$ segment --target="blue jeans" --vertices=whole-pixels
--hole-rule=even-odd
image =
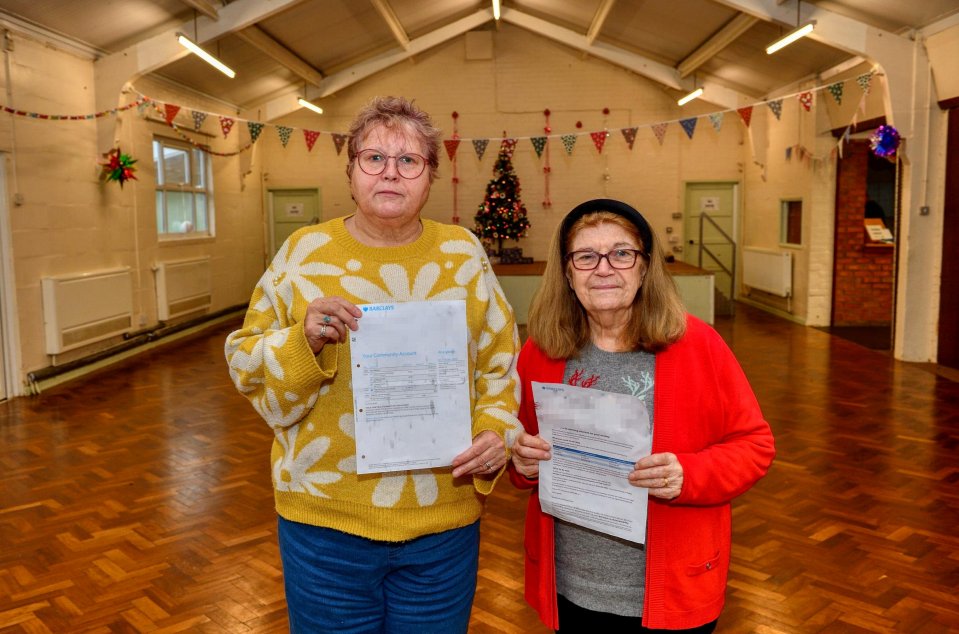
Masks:
[[[281,519],[278,532],[290,626],[292,634],[349,633],[376,634],[450,634],[467,631],[478,569],[479,523],[402,542],[375,541],[334,530]]]

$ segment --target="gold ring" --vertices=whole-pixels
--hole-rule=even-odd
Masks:
[[[487,470],[488,471],[492,471],[493,469],[489,461],[485,462],[485,466]]]
[[[663,483],[662,488],[668,488],[669,484],[669,479],[668,477],[664,477],[663,479]]]

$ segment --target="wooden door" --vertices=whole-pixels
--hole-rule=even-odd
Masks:
[[[733,281],[725,269],[732,272],[734,259],[734,244],[722,234],[734,239],[736,235],[736,197],[738,184],[733,182],[691,182],[686,184],[684,207],[684,226],[685,244],[680,256],[684,262],[714,272],[714,284],[717,314],[730,314],[733,298]],[[705,212],[720,228],[707,221],[703,223],[703,245],[715,256],[715,260],[704,251],[700,259],[700,218]]]
[[[319,189],[273,189],[269,191],[270,227],[270,256],[274,256],[284,242],[293,232],[302,227],[319,223],[321,218]]]
[[[939,364],[959,369],[959,250],[955,247],[959,239],[959,107],[949,110],[946,162],[946,177],[944,205],[943,241],[940,288],[940,304],[938,328],[938,343],[937,360]]]

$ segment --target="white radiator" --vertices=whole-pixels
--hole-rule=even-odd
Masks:
[[[41,283],[47,354],[53,355],[77,348],[130,331],[133,326],[133,299],[131,271],[128,267],[114,269],[94,271],[84,273],[42,278]]]
[[[158,313],[158,318],[162,321],[201,311],[208,311],[212,303],[211,265],[209,256],[200,258],[157,263],[155,270]]]
[[[743,257],[743,274],[742,281],[745,286],[783,297],[790,297],[792,293],[792,253],[748,247],[744,247],[742,251]]]

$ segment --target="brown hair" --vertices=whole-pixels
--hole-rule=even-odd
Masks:
[[[563,222],[553,236],[541,285],[532,301],[528,321],[528,334],[542,351],[552,358],[564,359],[572,357],[591,340],[587,313],[568,282],[567,274],[569,265],[565,257],[574,238],[581,229],[607,223],[614,224],[626,230],[648,255],[647,271],[642,284],[634,299],[632,315],[625,336],[635,349],[655,352],[680,339],[685,331],[686,318],[684,306],[672,278],[666,269],[664,256],[658,242],[652,239],[651,231],[648,245],[641,237],[642,227],[635,217],[646,221],[634,209],[616,201],[633,213],[627,213],[613,205],[609,210],[581,212],[579,207],[568,216],[578,216],[570,223]]]
[[[389,129],[403,128],[420,139],[426,148],[430,182],[437,176],[439,161],[439,143],[442,132],[434,126],[429,114],[415,106],[413,102],[402,97],[374,97],[363,109],[358,112],[349,128],[348,159],[347,174],[350,176],[360,143],[372,129],[380,125]]]

